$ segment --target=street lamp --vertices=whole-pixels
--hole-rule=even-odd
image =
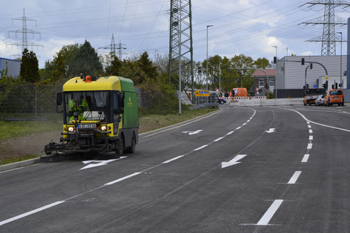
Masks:
[[[341,46],[341,50],[340,61],[340,82],[342,85],[342,32],[336,32],[340,34],[341,34],[341,44],[340,42]]]
[[[272,46],[276,48],[276,57],[275,72],[275,83],[274,84],[276,92],[275,97],[275,101],[277,97],[277,77],[276,73],[277,75],[276,69],[277,71],[277,46]]]
[[[208,91],[208,74],[209,76],[208,69],[208,29],[209,27],[213,27],[213,25],[207,25],[207,55],[206,53],[207,57],[207,65],[206,63],[207,77],[206,88]]]

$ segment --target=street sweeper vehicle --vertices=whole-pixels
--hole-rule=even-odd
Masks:
[[[117,157],[123,155],[124,152],[133,153],[138,142],[138,130],[139,126],[137,94],[132,80],[116,76],[102,77],[81,76],[70,79],[63,86],[63,93],[57,93],[57,106],[63,106],[63,131],[61,134],[60,143],[52,142],[45,146],[44,151],[46,155],[56,152],[71,153],[108,152],[114,152]]]

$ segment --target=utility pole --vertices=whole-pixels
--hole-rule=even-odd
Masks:
[[[15,36],[17,36],[17,33],[21,33],[22,35],[22,42],[17,42],[13,44],[8,44],[17,46],[22,47],[22,51],[27,48],[28,50],[28,46],[31,46],[33,49],[33,46],[39,47],[43,47],[44,46],[40,45],[30,42],[28,42],[28,39],[27,34],[33,34],[33,38],[35,34],[39,34],[40,36],[40,33],[27,28],[27,21],[35,21],[36,23],[36,20],[26,17],[25,12],[25,7],[23,10],[23,17],[16,18],[12,19],[12,24],[13,22],[13,20],[21,20],[22,22],[22,29],[15,30],[13,31],[9,31],[9,38],[10,36],[10,32],[15,33]]]
[[[350,6],[350,4],[342,0],[313,0],[315,1],[310,1],[300,6],[300,8],[306,5],[312,5],[307,8],[309,9],[317,5],[324,5],[324,16],[311,21],[306,22],[302,22],[301,24],[310,25],[323,25],[323,35],[310,40],[307,40],[307,42],[322,42],[321,51],[321,55],[323,56],[336,55],[336,45],[335,26],[338,25],[342,26],[347,25],[346,21],[344,19],[335,16],[335,8],[343,5],[345,9]]]

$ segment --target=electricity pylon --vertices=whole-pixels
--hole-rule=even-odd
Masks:
[[[31,46],[33,49],[33,46],[39,47],[43,47],[44,46],[40,45],[30,42],[28,42],[28,39],[27,34],[33,34],[33,39],[35,34],[39,34],[40,36],[40,33],[27,28],[27,21],[36,21],[37,20],[31,19],[25,16],[25,7],[23,10],[23,17],[16,18],[12,19],[12,24],[13,22],[13,20],[21,20],[22,22],[22,29],[15,30],[13,31],[9,31],[9,37],[11,32],[15,33],[15,36],[17,36],[17,33],[21,33],[22,35],[22,42],[17,42],[13,44],[8,44],[17,46],[22,47],[22,51],[29,46]]]
[[[309,8],[318,5],[324,5],[324,16],[311,21],[301,23],[301,24],[310,25],[310,24],[315,25],[319,24],[323,25],[323,32],[322,36],[319,36],[310,40],[307,40],[307,42],[322,42],[321,51],[321,55],[323,56],[336,55],[336,43],[334,42],[341,41],[336,37],[335,30],[335,26],[338,25],[342,26],[347,24],[345,20],[339,17],[335,17],[335,8],[343,5],[345,9],[350,6],[350,4],[342,0],[313,0],[315,1],[308,2],[300,6],[301,8],[305,5],[312,5],[307,8]]]
[[[179,74],[179,61],[185,61],[181,63],[181,70],[190,70],[189,75],[191,76],[192,84],[192,101],[194,104],[194,87],[193,64],[193,53],[192,30],[192,21],[191,0],[170,0],[170,26],[169,49],[169,85],[174,81],[178,82],[177,78],[173,75]]]

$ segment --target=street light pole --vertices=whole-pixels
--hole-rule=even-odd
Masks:
[[[206,66],[207,74],[206,86],[206,90],[208,90],[208,78],[209,74],[208,69],[208,61],[209,63],[208,58],[208,29],[209,27],[213,27],[213,25],[207,25],[207,55],[206,53],[207,58],[207,62]]]
[[[341,46],[341,50],[340,61],[340,82],[342,85],[342,32],[336,32],[340,34],[341,34],[341,44],[340,42]]]
[[[277,67],[277,46],[272,46],[276,48],[276,57],[275,72],[275,83],[274,84],[276,92],[275,95],[275,101],[277,97],[277,74],[276,76],[277,71],[276,73]]]

